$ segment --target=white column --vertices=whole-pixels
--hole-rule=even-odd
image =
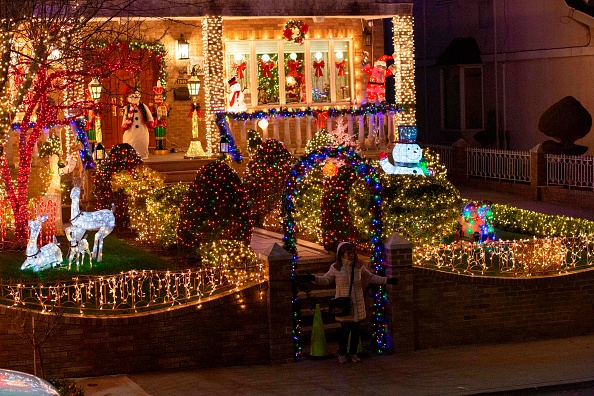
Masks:
[[[329,117],[328,118],[326,121],[326,128],[329,134],[332,130],[332,119],[333,118]]]
[[[302,150],[302,146],[301,125],[301,117],[296,117],[295,120],[295,129],[296,143],[296,147],[295,152],[299,154]]]
[[[307,117],[306,128],[306,145],[312,138],[312,117]]]
[[[289,147],[292,147],[292,145],[290,133],[290,122],[291,118],[289,117],[284,117],[284,129],[283,144],[284,142],[286,148],[289,149]]]
[[[359,115],[358,117],[359,133],[359,137],[358,135],[359,142],[361,149],[366,149],[367,147],[365,143],[365,120],[363,115]]]
[[[387,135],[384,126],[384,120],[385,114],[381,113],[377,115],[379,124],[378,122],[379,138],[379,144],[381,148],[385,148],[387,144],[386,145]]]
[[[273,122],[273,138],[276,140],[280,140],[279,123],[279,119],[278,117],[274,117],[271,121]]]

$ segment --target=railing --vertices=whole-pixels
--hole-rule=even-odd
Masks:
[[[453,151],[452,146],[444,145],[421,144],[422,148],[428,148],[434,152],[438,154],[441,161],[445,166],[449,173],[453,168]]]
[[[564,273],[576,267],[585,267],[594,265],[594,240],[591,235],[581,237],[561,237],[539,238],[524,240],[502,241],[489,241],[482,244],[478,244],[465,241],[453,243],[448,245],[428,246],[416,246],[413,251],[413,264],[420,267],[425,266],[435,267],[449,270],[453,272],[474,275],[480,275],[491,274],[497,276],[511,275],[515,277],[554,274]]]
[[[488,179],[507,180],[517,182],[530,182],[530,152],[500,150],[473,148],[467,148],[467,177],[478,177]]]
[[[73,278],[70,282],[60,282],[50,286],[44,285],[0,284],[0,302],[9,305],[25,307],[47,311],[57,308],[62,308],[66,311],[80,314],[89,313],[113,314],[138,312],[142,310],[168,308],[190,302],[198,302],[217,293],[236,289],[252,283],[261,283],[264,279],[263,267],[259,265],[249,270],[223,270],[212,268],[180,272],[158,271],[132,271],[115,275]]]
[[[247,131],[251,129],[259,131],[263,138],[273,138],[282,142],[291,152],[302,153],[307,142],[311,140],[316,131],[322,126],[329,132],[340,128],[356,139],[362,149],[372,150],[379,149],[385,149],[389,143],[395,141],[395,116],[399,111],[399,107],[367,104],[357,108],[344,109],[332,108],[326,110],[314,109],[301,110],[296,108],[290,108],[272,109],[268,111],[257,111],[250,113],[217,113],[218,118],[225,117],[231,134],[236,144],[244,152],[247,145]],[[267,123],[260,123],[264,119]]]
[[[588,156],[578,156],[556,155],[547,154],[545,157],[547,166],[547,185],[558,185],[572,187],[579,187],[594,188],[594,157]]]

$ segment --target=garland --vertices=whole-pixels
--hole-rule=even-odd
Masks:
[[[301,20],[296,20],[292,19],[286,23],[284,28],[283,35],[287,41],[292,42],[299,44],[303,44],[304,42],[305,36],[309,30],[309,26]]]

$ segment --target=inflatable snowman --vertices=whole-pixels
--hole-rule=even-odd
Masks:
[[[394,159],[394,164],[390,163],[388,156],[385,152],[380,153],[380,164],[382,168],[387,174],[393,174],[426,175],[421,165],[422,157],[422,150],[418,144],[414,143],[404,143],[400,142],[395,144],[392,154]]]
[[[242,91],[240,83],[234,77],[228,81],[230,87],[229,102],[229,111],[234,112],[244,112],[247,110],[247,106],[244,101],[244,95]]]

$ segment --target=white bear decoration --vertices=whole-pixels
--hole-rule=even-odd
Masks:
[[[385,152],[380,153],[380,165],[385,172],[389,174],[399,174],[424,175],[423,169],[420,165],[422,158],[422,150],[418,144],[414,143],[396,143],[392,152],[395,163],[393,165],[389,161],[388,156]]]

